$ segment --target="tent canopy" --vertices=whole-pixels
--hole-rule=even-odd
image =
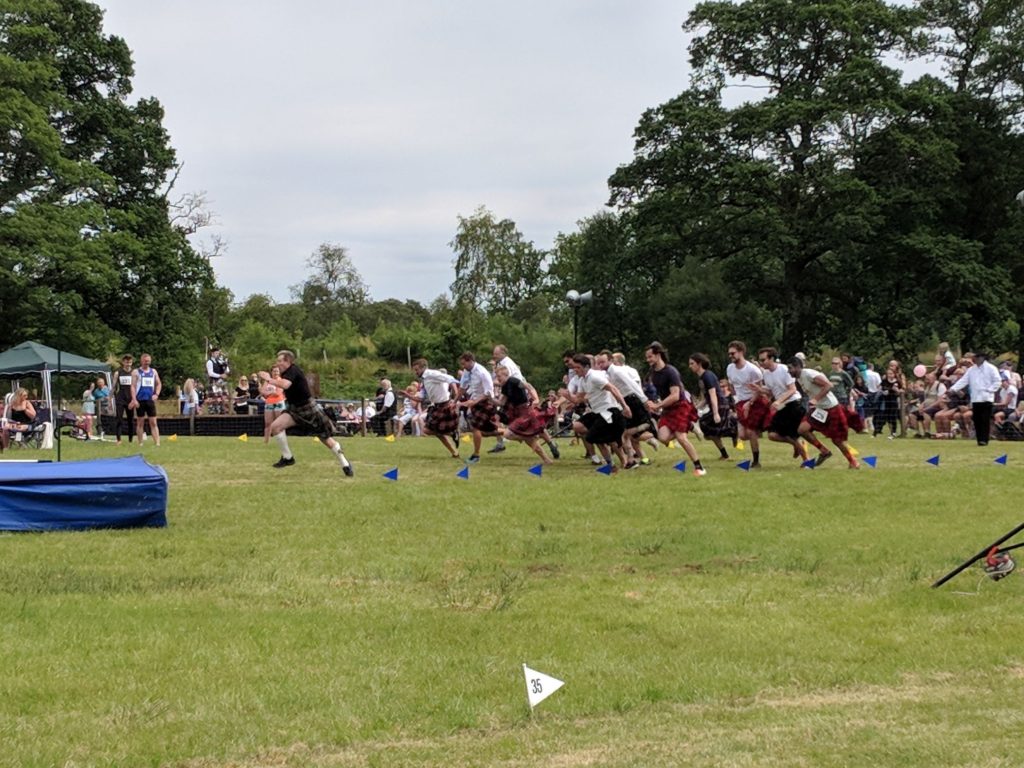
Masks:
[[[39,375],[44,371],[56,371],[58,367],[58,350],[32,341],[26,341],[0,354],[0,378],[15,378],[32,375]],[[67,374],[109,373],[111,367],[107,363],[89,359],[81,356],[60,351],[60,371]]]

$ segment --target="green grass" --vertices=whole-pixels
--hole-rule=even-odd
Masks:
[[[1018,574],[994,584],[973,568],[937,591],[929,583],[1019,522],[1024,446],[855,439],[862,454],[879,454],[878,469],[849,472],[840,460],[803,472],[782,448],[764,448],[761,473],[745,473],[718,461],[701,480],[672,470],[682,453],[661,450],[650,468],[608,478],[595,473],[563,442],[563,460],[538,478],[525,471],[534,461],[521,445],[483,461],[465,482],[436,440],[346,440],[358,476],[345,480],[328,452],[307,438],[292,440],[298,464],[283,471],[269,468],[278,454],[256,440],[183,438],[143,452],[171,478],[168,529],[0,535],[0,765],[7,766],[670,766],[1008,766],[1020,764],[1018,736],[1024,723],[1023,585]],[[565,680],[567,685],[530,714],[521,663]],[[64,458],[128,455],[128,445],[64,443]],[[401,476],[394,484],[380,475],[395,465]],[[924,463],[936,451],[943,457],[939,468]],[[1005,468],[991,461],[1007,451]]]

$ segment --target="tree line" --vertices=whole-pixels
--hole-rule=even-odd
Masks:
[[[451,243],[454,278],[449,291],[426,307],[414,301],[373,301],[344,246],[324,242],[308,258],[308,274],[285,303],[258,294],[239,300],[214,280],[210,251],[193,247],[188,238],[209,221],[200,197],[174,191],[179,162],[162,125],[163,109],[153,97],[130,102],[132,61],[125,41],[103,33],[101,9],[84,0],[10,0],[0,12],[0,333],[4,347],[31,338],[104,359],[124,349],[149,349],[172,380],[197,373],[208,342],[221,343],[245,370],[285,345],[339,382],[367,377],[421,355],[452,366],[459,353],[504,342],[540,384],[557,381],[560,353],[573,342],[573,316],[563,297],[569,288],[594,291],[594,301],[579,312],[581,347],[619,349],[634,355],[655,337],[682,355],[704,349],[717,361],[732,337],[793,351],[843,347],[868,356],[910,356],[940,340],[997,351],[1024,349],[1024,215],[1013,200],[1024,184],[1024,15],[1013,0],[923,0],[909,5],[867,0],[704,2],[691,12],[683,28],[692,34],[689,84],[677,97],[643,112],[635,129],[633,157],[610,174],[608,206],[538,249],[514,224],[483,207],[459,218]]]

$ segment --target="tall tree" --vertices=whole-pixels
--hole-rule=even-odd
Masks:
[[[162,124],[163,110],[154,98],[130,103],[132,64],[128,47],[122,39],[102,34],[102,10],[85,0],[9,0],[0,11],[0,340],[6,344],[28,336],[52,344],[61,339],[82,353],[105,356],[119,348],[145,348],[174,373],[191,368],[189,349],[198,331],[196,310],[200,291],[214,283],[209,261],[194,252],[181,229],[170,224],[165,194],[175,155]]]
[[[545,254],[524,238],[513,221],[507,219],[497,220],[492,212],[481,206],[469,217],[459,216],[457,232],[449,245],[455,253],[455,280],[450,287],[453,300],[458,304],[468,304],[492,312],[507,313],[542,290],[544,274],[542,266]]]

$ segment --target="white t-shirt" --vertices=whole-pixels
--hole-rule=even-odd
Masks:
[[[867,390],[869,394],[877,393],[880,389],[881,385],[881,375],[876,371],[869,369],[864,372],[863,377]]]
[[[581,391],[585,394],[593,412],[601,414],[606,413],[613,408],[620,408],[618,402],[612,394],[603,388],[609,384],[609,379],[605,372],[591,368],[585,377],[578,378],[581,385]]]
[[[764,374],[760,367],[749,361],[746,361],[742,369],[731,362],[727,367],[726,375],[734,391],[736,402],[743,402],[755,399],[759,395],[754,386],[762,383]]]
[[[803,368],[800,373],[799,382],[809,399],[817,399],[819,394],[823,387],[816,382],[815,379],[824,375],[819,371],[808,368]],[[817,407],[826,410],[836,407],[839,403],[834,393],[830,390],[825,396],[817,401]]]
[[[763,373],[764,384],[769,387],[772,393],[773,399],[777,401],[783,394],[795,381],[789,372],[786,366],[778,364],[773,372],[766,368]],[[799,402],[802,398],[798,392],[795,392],[783,402],[783,405],[796,401]]]
[[[508,356],[507,356],[496,363],[496,367],[501,366],[505,367],[508,371],[510,378],[516,378],[525,383],[527,382],[519,366]]]
[[[628,367],[611,364],[605,372],[610,382],[617,388],[624,397],[630,394],[634,395],[639,398],[641,402],[647,402],[647,398],[643,391],[638,372],[634,369]],[[629,371],[632,371],[635,377],[630,375]]]

